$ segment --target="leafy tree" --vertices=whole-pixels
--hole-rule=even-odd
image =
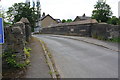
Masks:
[[[115,25],[120,24],[120,19],[119,19],[115,16],[111,16],[113,17],[108,20],[108,24],[112,24]]]
[[[72,22],[72,19],[67,19],[66,23],[67,22]]]
[[[6,10],[2,9],[2,7],[0,7],[0,17],[3,18],[3,22],[4,26],[11,25],[11,23],[7,22],[6,18],[7,18],[5,15],[5,11]]]
[[[68,20],[63,19],[62,22],[63,23],[69,22],[67,23],[72,22],[72,19],[66,19]]]
[[[11,8],[10,6],[7,12],[8,18],[8,20],[14,24],[14,23],[19,21],[22,17],[24,17],[28,19],[31,25],[33,31],[35,24],[35,22],[37,18],[36,10],[32,7],[31,9],[30,5],[29,5],[25,3],[15,3]]]
[[[62,23],[65,23],[67,21],[64,19],[63,18]]]
[[[97,2],[96,6],[95,4],[94,6],[95,10],[93,10],[92,14],[92,18],[93,18],[100,22],[107,22],[110,17],[111,15],[112,17],[112,14],[110,6],[104,2]]]

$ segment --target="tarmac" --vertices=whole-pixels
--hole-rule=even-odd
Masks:
[[[117,52],[120,52],[119,47],[120,43],[119,43],[115,42],[117,43],[113,42],[110,42],[96,39],[88,37],[82,37],[74,36],[70,36],[56,35],[50,35],[53,36],[60,37],[72,39],[81,41],[92,44],[106,48]]]

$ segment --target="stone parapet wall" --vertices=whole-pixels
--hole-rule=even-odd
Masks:
[[[69,26],[71,25],[66,25],[56,26],[48,28],[43,28],[41,31],[41,33],[56,34],[71,35],[75,35],[89,37],[97,37],[106,39],[118,37],[120,32],[120,25],[112,25],[101,23],[97,23],[93,24],[85,24],[73,25]]]
[[[116,25],[104,24],[94,24],[93,26],[92,24],[91,32],[92,36],[96,36],[103,37],[105,39],[115,38],[119,37],[120,29],[120,25]]]
[[[44,33],[57,34],[69,35],[73,35],[86,36],[90,36],[90,30],[89,32],[90,28],[90,25],[88,24],[86,25],[82,25],[68,26],[62,26],[47,28],[43,28],[41,32]]]

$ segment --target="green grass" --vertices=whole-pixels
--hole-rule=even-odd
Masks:
[[[51,76],[53,72],[51,71],[49,71],[49,73]]]
[[[108,39],[108,41],[113,42],[120,42],[120,38],[111,38],[113,39]]]

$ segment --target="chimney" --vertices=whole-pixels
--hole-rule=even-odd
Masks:
[[[46,16],[45,15],[45,12],[43,12],[42,17]]]
[[[85,17],[86,16],[84,12],[83,17]]]

